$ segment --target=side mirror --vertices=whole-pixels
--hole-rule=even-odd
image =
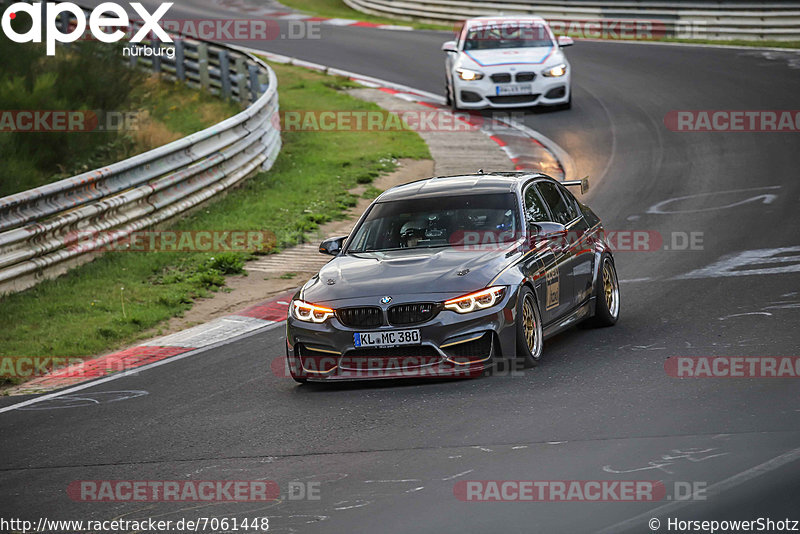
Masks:
[[[457,45],[456,41],[448,41],[442,44],[441,50],[445,52],[457,52]]]
[[[565,47],[574,45],[574,41],[571,37],[567,36],[558,36],[557,40],[559,47]]]
[[[553,222],[539,222],[530,224],[531,244],[533,248],[540,243],[545,243],[555,250],[561,250],[563,243],[560,242],[565,239],[567,235],[567,231],[564,224]]]
[[[337,237],[329,238],[323,241],[319,246],[319,252],[323,254],[334,255],[338,255],[341,251],[343,247],[344,242],[348,236]]]

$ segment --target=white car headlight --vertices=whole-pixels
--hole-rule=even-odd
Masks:
[[[293,315],[296,319],[307,322],[322,323],[334,315],[334,310],[299,300],[293,300],[291,308],[292,308]]]
[[[565,75],[567,71],[567,67],[566,64],[561,64],[547,69],[542,72],[542,75],[548,77],[560,77]]]
[[[467,81],[479,80],[483,78],[484,74],[480,72],[464,68],[460,68],[455,70],[456,71],[460,79]]]
[[[461,313],[467,313],[478,310],[489,308],[500,302],[505,292],[505,287],[501,286],[495,286],[486,289],[465,295],[449,300],[444,303],[445,308]]]

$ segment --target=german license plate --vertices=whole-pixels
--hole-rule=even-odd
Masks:
[[[532,94],[532,84],[506,84],[502,85],[496,85],[496,96],[517,95],[525,95]]]
[[[354,347],[375,347],[386,346],[409,345],[415,345],[420,344],[420,334],[418,329],[412,330],[401,330],[377,332],[354,333]]]

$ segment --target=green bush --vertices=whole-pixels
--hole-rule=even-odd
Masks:
[[[206,266],[207,269],[217,271],[224,275],[239,274],[244,271],[245,260],[242,255],[234,252],[224,252],[218,254],[207,261]]]
[[[51,111],[128,111],[132,90],[144,80],[143,73],[122,62],[119,46],[87,41],[58,48],[55,56],[47,56],[42,45],[13,43],[0,31],[0,110]],[[50,132],[0,132],[0,151],[4,156],[4,165],[0,167],[0,196],[39,186],[57,179],[113,161],[130,149],[132,143],[120,132]]]

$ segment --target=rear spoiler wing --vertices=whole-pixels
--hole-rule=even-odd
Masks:
[[[581,194],[585,194],[589,189],[589,185],[588,176],[578,180],[566,180],[561,182],[562,185],[569,187],[575,186],[575,187],[579,186]]]

